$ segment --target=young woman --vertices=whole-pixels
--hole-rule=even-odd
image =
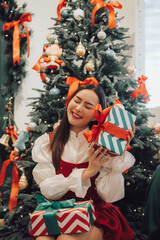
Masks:
[[[103,91],[99,86],[91,85],[85,85],[77,90],[70,98],[63,117],[59,125],[55,130],[51,138],[48,134],[44,134],[36,140],[32,152],[33,160],[38,163],[33,170],[33,175],[35,180],[39,186],[42,194],[47,198],[53,200],[64,200],[74,198],[79,201],[92,199],[94,203],[96,212],[96,221],[88,233],[64,234],[57,236],[40,236],[35,239],[40,240],[98,240],[130,240],[134,238],[134,233],[117,207],[111,203],[124,198],[124,181],[122,172],[131,167],[135,161],[134,157],[126,150],[129,143],[133,137],[135,129],[129,130],[128,142],[125,150],[123,156],[111,157],[107,154],[107,150],[100,147],[95,151],[93,142],[88,148],[88,143],[83,135],[84,131],[88,131],[95,119],[93,111],[97,103],[101,104],[103,110],[106,106],[105,99],[105,95]]]

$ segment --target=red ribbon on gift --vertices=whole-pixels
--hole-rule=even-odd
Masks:
[[[26,32],[27,40],[28,49],[28,53],[27,57],[29,57],[30,51],[29,34],[27,27],[24,23],[25,21],[30,22],[32,21],[30,12],[21,16],[18,21],[14,21],[6,23],[3,26],[3,31],[9,30],[10,28],[14,27],[13,36],[13,64],[17,63],[16,62],[20,65],[20,47],[19,30],[19,24],[22,24],[24,27]]]
[[[5,3],[2,3],[2,5],[5,9],[6,8],[10,6]]]
[[[57,9],[57,13],[58,19],[59,19],[63,18],[61,17],[61,13],[60,13],[62,8],[65,7],[66,7],[65,1],[66,2],[68,1],[66,0],[60,0],[60,4],[59,2]]]
[[[91,16],[92,24],[95,25],[94,18],[97,11],[101,8],[108,8],[109,14],[109,20],[108,18],[109,25],[109,29],[115,28],[116,27],[116,23],[115,12],[114,8],[118,8],[121,9],[122,7],[122,5],[117,1],[110,3],[106,3],[102,1],[104,0],[91,0],[90,2],[91,4],[95,4],[95,6],[92,12]]]
[[[98,123],[98,125],[93,125],[91,130],[84,133],[84,135],[89,143],[90,142],[93,140],[96,144],[98,138],[101,131],[104,131],[118,138],[119,138],[123,139],[127,141],[128,135],[129,137],[129,132],[119,127],[112,123],[108,122],[104,122],[109,113],[111,109],[114,105],[121,104],[119,100],[116,100],[114,104],[111,106],[103,110],[100,104],[97,104],[94,110],[94,114],[96,119]]]
[[[2,186],[4,182],[7,166],[11,163],[13,164],[12,179],[12,184],[10,196],[9,209],[9,211],[15,211],[15,208],[17,204],[17,200],[18,200],[16,196],[18,196],[19,190],[19,176],[18,169],[15,162],[13,161],[19,161],[24,159],[20,158],[17,156],[15,155],[19,152],[15,150],[13,150],[10,155],[10,159],[9,159],[5,161],[4,162],[1,169],[0,176],[0,186]]]
[[[70,85],[66,102],[66,106],[67,106],[70,99],[73,94],[78,88],[79,86],[83,86],[88,84],[99,85],[99,84],[95,77],[91,77],[84,79],[86,80],[81,81],[74,77],[70,77],[68,76],[66,80],[66,84]]]
[[[13,136],[16,141],[18,138],[17,133],[18,132],[14,130],[14,126],[10,126],[9,128],[6,128],[6,133],[10,135],[11,136]]]
[[[150,101],[149,95],[146,88],[145,83],[145,82],[147,79],[147,77],[143,75],[140,77],[138,77],[138,79],[139,87],[129,95],[135,99],[140,95],[144,95],[144,102],[146,102]]]

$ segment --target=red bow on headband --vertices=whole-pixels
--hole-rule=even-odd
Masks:
[[[67,106],[70,99],[73,94],[78,88],[79,86],[83,86],[88,84],[99,85],[99,84],[95,77],[91,77],[87,78],[83,81],[81,81],[74,77],[67,77],[66,82],[66,84],[70,85],[70,87],[68,93],[66,104],[66,106]]]

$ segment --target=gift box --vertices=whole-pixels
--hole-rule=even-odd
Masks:
[[[42,235],[57,235],[69,233],[73,233],[88,232],[93,224],[96,218],[95,217],[95,212],[93,202],[91,201],[75,202],[75,199],[72,199],[64,201],[53,201],[51,202],[46,199],[42,196],[38,195],[37,199],[39,204],[37,208],[35,210],[30,216],[31,229],[29,233],[30,235],[34,237]]]
[[[107,149],[109,149],[107,153],[115,155],[122,155],[126,145],[129,133],[127,130],[132,128],[133,123],[135,123],[136,118],[137,117],[126,110],[125,110],[123,106],[120,102],[121,101],[117,100],[114,105],[104,110],[98,105],[94,112],[96,118],[99,124],[92,127],[90,131],[84,133],[84,134],[89,143],[90,142],[94,141],[95,143],[95,148],[102,146]]]

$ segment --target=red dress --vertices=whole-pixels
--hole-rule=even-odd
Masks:
[[[65,200],[69,199],[74,198],[78,201],[82,201],[91,199],[94,202],[96,214],[96,220],[94,224],[95,226],[103,228],[104,232],[104,240],[130,240],[134,238],[134,233],[124,217],[118,208],[118,207],[110,203],[105,202],[98,196],[95,185],[95,180],[97,176],[94,176],[91,180],[91,186],[88,190],[86,195],[85,198],[77,198],[74,192],[70,191],[69,191],[61,198],[58,200]],[[78,164],[74,164],[66,162],[62,160],[61,159],[59,169],[56,174],[63,174],[64,177],[68,177],[71,173],[74,168],[85,168],[88,166],[88,162]]]

